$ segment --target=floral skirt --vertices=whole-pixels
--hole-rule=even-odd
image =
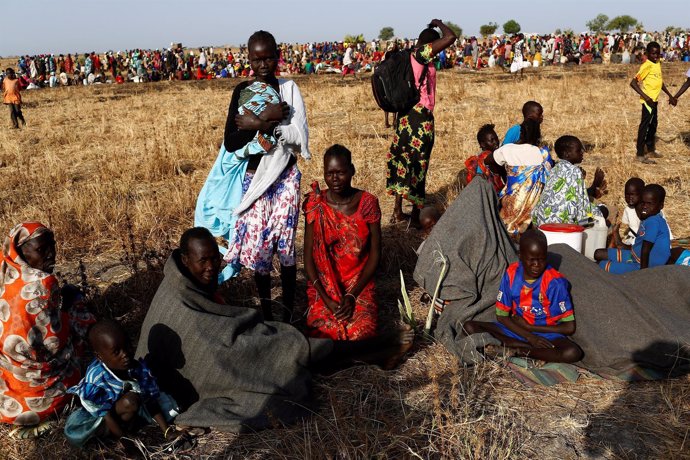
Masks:
[[[434,120],[433,113],[420,104],[418,104],[406,114],[398,118],[392,144],[387,157],[388,161],[386,189],[389,194],[398,194],[419,208],[423,207],[425,199],[425,186],[429,161],[434,142]]]
[[[265,275],[271,272],[274,253],[278,254],[281,266],[292,266],[296,265],[295,238],[300,209],[300,184],[301,174],[296,164],[285,170],[271,187],[246,211],[237,218],[233,239],[229,242],[228,251],[224,258],[227,263],[234,265],[240,265]],[[243,185],[243,195],[247,191],[253,178],[253,173],[247,173]]]

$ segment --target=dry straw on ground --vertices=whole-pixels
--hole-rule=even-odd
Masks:
[[[135,335],[160,277],[160,264],[183,230],[191,225],[195,200],[221,142],[233,80],[114,86],[73,87],[24,93],[27,129],[0,131],[0,173],[6,196],[0,203],[0,228],[7,232],[17,221],[42,220],[56,231],[61,268],[70,282],[86,282],[98,312],[119,317]],[[194,454],[202,457],[271,458],[564,458],[591,457],[632,458],[690,458],[690,379],[629,385],[587,377],[574,384],[531,390],[522,387],[499,361],[464,370],[439,344],[424,344],[394,373],[359,367],[317,380],[316,393],[320,406],[312,418],[299,426],[240,436],[212,432],[202,438]],[[583,165],[590,174],[597,165],[605,169],[610,191],[603,201],[621,206],[624,181],[635,174],[667,189],[666,214],[676,236],[689,236],[690,160],[690,95],[675,108],[660,103],[659,148],[666,156],[655,166],[642,166],[632,161],[640,106],[628,84],[634,67],[585,66],[528,72],[523,80],[497,72],[474,73],[444,72],[440,75],[436,114],[437,134],[428,186],[432,201],[443,207],[458,194],[457,175],[466,156],[478,151],[475,134],[481,124],[493,122],[499,134],[519,120],[521,104],[533,98],[545,107],[544,136],[548,144],[566,132],[580,137],[588,148]],[[321,76],[297,78],[307,105],[314,161],[300,164],[305,191],[313,180],[321,180],[321,153],[334,142],[351,148],[357,168],[356,185],[379,195],[384,213],[384,258],[378,278],[384,323],[397,316],[398,269],[404,270],[409,288],[419,235],[400,226],[385,225],[393,201],[384,194],[385,156],[392,134],[383,127],[383,114],[372,101],[368,82]],[[95,445],[81,452],[69,448],[60,431],[37,441],[10,441],[3,426],[0,458],[114,457],[123,454],[109,446]],[[253,303],[254,288],[247,277],[236,281],[226,292],[235,301]],[[677,89],[685,77],[682,65],[665,65],[666,84]],[[417,318],[425,318],[418,287],[410,293]],[[145,437],[154,442],[158,433],[147,430]]]

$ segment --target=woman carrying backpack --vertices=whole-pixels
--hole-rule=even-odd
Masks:
[[[435,102],[436,78],[436,70],[433,64],[434,57],[456,41],[457,35],[439,19],[434,19],[420,34],[412,54],[412,64],[415,80],[420,82],[420,101],[407,112],[398,114],[395,124],[395,132],[388,156],[387,193],[396,195],[394,211],[391,219],[392,223],[403,221],[410,217],[412,226],[419,227],[419,214],[425,200],[425,185],[429,160],[434,141],[434,120],[433,113]],[[411,216],[404,215],[402,208],[402,198],[412,202],[413,208]],[[436,29],[440,29],[441,35]]]

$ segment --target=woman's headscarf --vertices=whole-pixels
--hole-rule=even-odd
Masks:
[[[39,222],[28,222],[16,225],[10,232],[9,236],[5,238],[2,248],[2,262],[0,262],[0,296],[4,291],[4,287],[12,277],[16,277],[16,273],[27,268],[43,274],[42,279],[51,275],[39,270],[32,269],[20,255],[19,248],[24,244],[45,234],[52,234],[51,230]]]

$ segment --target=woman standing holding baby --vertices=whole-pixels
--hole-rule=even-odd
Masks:
[[[311,159],[308,147],[308,129],[304,104],[298,86],[292,81],[279,79],[275,76],[279,55],[275,39],[269,32],[257,31],[248,40],[249,61],[256,81],[239,83],[234,89],[225,128],[224,143],[219,156],[199,197],[195,218],[196,225],[208,228],[214,235],[227,238],[228,248],[224,258],[228,265],[221,278],[225,280],[237,274],[242,266],[253,270],[265,319],[272,319],[270,274],[273,264],[273,255],[278,254],[281,268],[283,319],[289,321],[294,303],[296,280],[295,236],[300,208],[300,174],[296,158],[298,152],[304,159]],[[255,82],[266,84],[280,96],[280,104],[264,100],[265,109],[256,112],[252,110],[240,110],[241,92]],[[251,144],[257,135],[275,139],[275,143],[264,153],[251,153],[241,162],[237,162],[233,154]],[[231,201],[228,190],[233,190],[237,196]],[[208,183],[214,180],[216,185],[207,187]],[[231,183],[235,186],[227,188],[226,183]],[[228,161],[222,162],[227,155]]]

